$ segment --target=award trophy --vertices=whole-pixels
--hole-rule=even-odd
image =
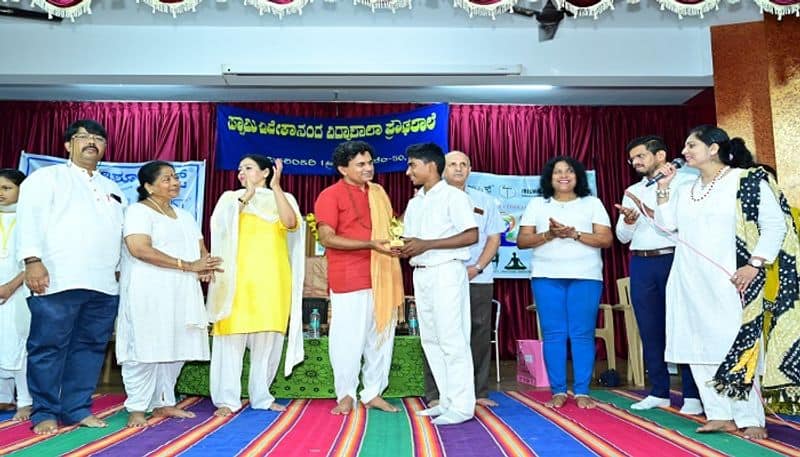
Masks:
[[[404,246],[404,241],[401,239],[404,231],[404,227],[403,222],[396,218],[397,217],[392,217],[390,222],[389,233],[389,244],[390,248],[396,247],[400,247]]]

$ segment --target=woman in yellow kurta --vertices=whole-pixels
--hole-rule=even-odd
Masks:
[[[285,367],[286,375],[303,357],[301,326],[304,231],[297,203],[292,195],[283,191],[280,186],[282,163],[257,155],[247,155],[240,161],[238,178],[244,189],[225,192],[220,198],[211,217],[211,247],[213,255],[225,258],[225,270],[209,287],[207,306],[213,326],[213,340],[210,379],[211,396],[218,416],[226,416],[241,408],[241,373],[245,347],[251,351],[248,391],[252,408],[282,411],[284,407],[276,403],[269,390],[278,368],[287,327],[289,339]]]

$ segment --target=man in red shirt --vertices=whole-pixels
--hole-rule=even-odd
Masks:
[[[349,141],[339,145],[333,153],[333,164],[343,178],[322,191],[314,204],[320,242],[325,247],[328,261],[328,282],[332,312],[329,337],[329,352],[338,404],[330,413],[335,414],[347,414],[353,409],[361,371],[363,388],[358,396],[367,408],[374,407],[391,412],[399,411],[380,396],[388,385],[398,305],[404,301],[399,261],[388,248],[389,226],[393,211],[387,195],[381,186],[370,182],[374,175],[373,148],[363,141]],[[363,370],[360,365],[363,354]]]

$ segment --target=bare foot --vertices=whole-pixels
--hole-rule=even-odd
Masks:
[[[745,438],[750,439],[765,439],[769,436],[765,427],[746,427],[743,432]]]
[[[734,422],[730,420],[710,420],[700,427],[696,429],[696,432],[701,433],[724,432],[735,432],[738,430]]]
[[[11,411],[16,409],[16,407],[14,403],[4,403],[0,402],[0,411]]]
[[[12,417],[12,421],[16,421],[20,422],[24,421],[29,420],[32,412],[32,406],[26,406],[18,409],[14,416]]]
[[[225,417],[229,416],[233,414],[233,411],[229,408],[224,406],[222,407],[217,408],[213,414],[216,416],[221,417]]]
[[[193,412],[180,409],[174,406],[166,406],[153,409],[153,416],[161,417],[184,418],[193,418],[196,416]]]
[[[376,408],[382,411],[389,412],[397,412],[400,410],[386,401],[386,400],[379,396],[377,396],[365,404],[366,409],[372,408]]]
[[[133,428],[138,428],[143,427],[147,425],[147,423],[144,412],[135,411],[129,413],[129,418],[126,427]]]
[[[486,398],[479,398],[475,400],[477,404],[480,405],[487,407],[493,407],[498,405],[498,403],[490,399]]]
[[[89,415],[80,421],[79,425],[83,427],[94,428],[103,428],[107,427],[107,423],[93,415]]]
[[[336,415],[347,415],[352,411],[353,407],[353,400],[349,395],[338,402],[337,406],[331,410],[331,414]]]
[[[567,395],[562,393],[553,395],[552,399],[546,403],[546,406],[552,408],[559,408],[563,407],[567,400]]]
[[[57,433],[58,425],[55,420],[50,419],[40,422],[33,427],[33,432],[38,435],[52,435]]]
[[[269,409],[273,411],[282,412],[286,410],[286,406],[280,404],[276,402],[273,402],[269,408]]]
[[[576,397],[576,402],[578,407],[584,409],[591,409],[597,406],[595,400],[590,397],[581,395]]]
[[[439,400],[437,399],[435,400],[431,400],[431,401],[427,403],[427,407],[430,408],[434,407],[439,405]]]

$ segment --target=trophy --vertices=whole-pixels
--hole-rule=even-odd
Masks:
[[[389,233],[389,244],[390,248],[399,247],[404,246],[404,241],[402,240],[402,236],[404,231],[404,227],[403,222],[395,217],[392,217],[390,222]]]

